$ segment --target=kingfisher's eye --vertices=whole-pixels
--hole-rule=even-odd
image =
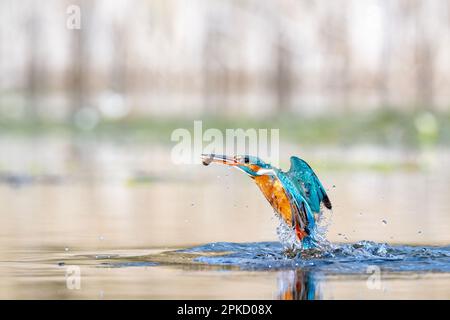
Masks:
[[[250,163],[250,160],[249,156],[238,156],[237,155],[236,160],[240,162],[247,163],[247,164]]]

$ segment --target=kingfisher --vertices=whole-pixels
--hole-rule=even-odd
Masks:
[[[202,160],[203,164],[218,163],[234,167],[246,173],[256,184],[264,195],[275,211],[283,220],[293,230],[303,249],[309,249],[317,246],[316,229],[316,223],[318,218],[321,214],[321,207],[322,203],[328,209],[332,210],[332,205],[326,192],[320,180],[306,161],[294,156],[290,158],[290,167],[289,171],[285,172],[265,162],[258,157],[246,155],[229,156],[212,154],[202,154]]]

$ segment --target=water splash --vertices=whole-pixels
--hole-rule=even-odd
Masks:
[[[200,254],[194,260],[194,262],[215,265],[238,267],[242,269],[262,270],[279,269],[299,269],[338,274],[345,273],[365,273],[368,267],[376,265],[384,270],[396,272],[407,271],[450,272],[450,247],[428,247],[397,245],[390,245],[383,243],[377,243],[369,241],[361,241],[356,243],[346,244],[329,244],[325,247],[299,250],[292,258],[283,253],[284,245],[278,242],[232,243],[221,242],[208,244],[179,251],[179,252]]]
[[[295,233],[294,228],[290,226],[278,215],[275,216],[278,218],[278,225],[276,229],[276,233],[285,253],[290,252],[294,252],[299,249],[303,247],[301,243],[298,239]]]
[[[276,230],[278,238],[283,247],[283,251],[286,255],[290,256],[294,255],[305,248],[312,247],[317,248],[322,250],[326,250],[330,248],[331,244],[326,238],[328,228],[331,224],[332,211],[333,210],[327,210],[330,214],[326,214],[322,211],[318,214],[316,214],[316,224],[313,230],[311,230],[311,235],[312,243],[302,243],[296,236],[294,227],[290,226],[277,214],[274,215],[278,218],[278,225]]]

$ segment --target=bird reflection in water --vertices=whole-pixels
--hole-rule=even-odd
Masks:
[[[317,286],[317,280],[311,272],[300,269],[295,270],[288,270],[280,271],[278,278],[278,292],[276,298],[282,300],[313,300],[320,299],[320,293]]]

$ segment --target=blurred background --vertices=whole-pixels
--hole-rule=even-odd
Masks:
[[[280,158],[282,169],[288,169],[290,156],[295,154],[310,162],[327,188],[334,206],[328,231],[328,240],[341,242],[367,240],[395,243],[444,245],[450,243],[450,62],[450,2],[446,0],[282,0],[278,1],[170,0],[74,0],[66,1],[0,0],[0,196],[3,200],[0,213],[0,260],[31,259],[31,251],[68,254],[84,250],[169,248],[216,241],[275,241],[277,221],[265,199],[247,177],[223,167],[172,164],[170,157],[172,131],[177,128],[193,129],[193,120],[202,120],[205,128],[280,128]],[[14,280],[17,272],[4,272],[5,281],[0,297],[32,294]],[[80,28],[73,28],[73,20],[79,7]],[[53,295],[54,287],[41,288],[43,294]],[[26,275],[33,277],[44,273],[27,270]]]
[[[23,1],[1,1],[0,69],[1,113],[4,119],[67,120],[88,109],[100,119],[148,116],[196,116],[206,114],[236,116],[266,117],[289,111],[302,116],[338,114],[345,112],[387,109],[410,112],[420,109],[447,111],[449,106],[450,68],[449,2],[445,0],[420,1],[414,0],[315,1],[136,1],[64,1],[48,0],[43,3]],[[80,29],[68,29],[66,25],[71,16],[73,5],[78,6],[81,14]]]

